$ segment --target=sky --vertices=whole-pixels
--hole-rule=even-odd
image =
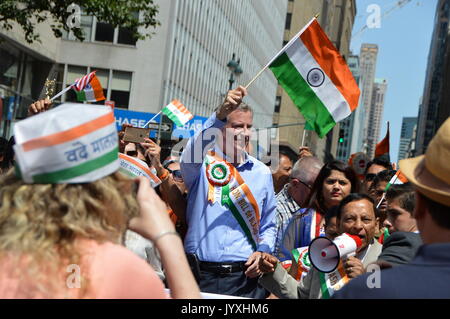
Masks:
[[[402,118],[412,116],[418,116],[418,109],[423,92],[429,50],[434,24],[434,17],[438,0],[412,0],[402,7],[389,12],[400,1],[388,0],[357,0],[357,11],[350,48],[354,54],[359,54],[362,43],[373,43],[378,45],[379,49],[376,71],[376,77],[387,79],[388,85],[380,133],[380,140],[386,135],[386,121],[390,121],[390,149],[391,161],[397,162]],[[378,5],[381,10],[380,28],[367,28],[363,32],[359,32],[366,24],[368,19],[374,11],[367,12],[368,7],[373,4]]]

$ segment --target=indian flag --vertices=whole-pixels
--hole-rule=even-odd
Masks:
[[[161,180],[156,176],[154,172],[151,171],[147,164],[143,161],[137,158],[133,157],[120,153],[119,155],[120,167],[119,171],[128,176],[135,178],[139,176],[143,176],[148,178],[153,188],[161,184]]]
[[[393,176],[386,186],[385,191],[386,192],[392,186],[390,185],[397,184],[403,184],[408,182],[407,178],[402,174],[400,170],[397,170],[396,174]]]
[[[175,99],[168,105],[162,109],[162,112],[167,116],[178,126],[184,126],[187,122],[193,118],[193,116],[185,106],[179,101]]]
[[[303,115],[306,121],[316,132],[322,138],[334,127],[336,123],[344,119],[356,109],[359,99],[360,91],[346,63],[320,26],[314,17],[299,33],[286,44],[283,48],[267,65],[272,71],[281,86],[282,86]]]
[[[94,72],[92,72],[87,76],[83,77],[83,78],[76,81],[73,87],[75,91],[78,101],[81,102],[85,101],[89,102],[93,102],[105,100],[105,97],[103,93],[103,89],[99,81]],[[89,77],[86,79],[84,78]]]

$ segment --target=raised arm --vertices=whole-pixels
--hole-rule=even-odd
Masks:
[[[164,202],[160,199],[150,185],[149,180],[144,177],[140,177],[137,197],[140,207],[140,216],[132,219],[130,222],[129,228],[144,237],[152,241],[159,251],[165,271],[167,281],[173,298],[189,299],[196,298],[200,298],[200,291],[188,264],[181,239],[176,232],[173,224],[168,216]]]
[[[200,168],[202,164],[208,148],[212,146],[216,137],[220,136],[220,130],[226,123],[227,116],[241,104],[243,98],[247,93],[246,89],[240,85],[237,89],[229,91],[224,102],[218,110],[210,116],[203,126],[202,130],[196,133],[188,142],[181,156],[181,170],[185,184],[189,189],[192,187],[199,176],[200,172]]]

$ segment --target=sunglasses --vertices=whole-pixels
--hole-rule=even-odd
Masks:
[[[365,179],[367,181],[373,181],[373,180],[376,176],[376,174],[366,174]]]
[[[137,157],[138,153],[137,151],[127,151],[125,154],[132,157]]]
[[[181,170],[173,170],[167,169],[172,175],[174,179],[181,181],[183,180],[181,173]]]

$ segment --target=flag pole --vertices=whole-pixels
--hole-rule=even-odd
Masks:
[[[161,114],[162,111],[160,111],[150,119],[143,127],[144,128],[154,120],[157,116]]]
[[[266,65],[263,69],[259,71],[257,75],[245,86],[245,89],[249,89],[248,88],[262,73],[267,69],[269,65]]]
[[[271,62],[267,64],[264,68],[260,70],[257,74],[245,87],[246,91],[250,85],[267,69],[272,61]],[[314,17],[316,20],[319,15],[319,13],[315,15]]]
[[[304,145],[306,129],[304,127],[303,134],[301,147],[305,146]]]
[[[63,90],[51,98],[50,101],[52,101],[58,97],[62,95],[72,88],[73,85],[71,85],[67,87]]]

